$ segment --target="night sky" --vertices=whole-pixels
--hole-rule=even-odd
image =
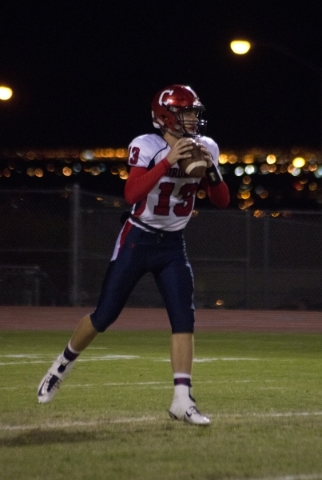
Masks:
[[[199,0],[194,2],[146,0],[90,1],[19,2],[13,0],[2,3],[1,11],[0,84],[4,82],[13,88],[14,96],[10,102],[0,102],[0,148],[33,147],[126,147],[134,136],[154,131],[151,123],[150,102],[156,91],[172,83],[184,83],[195,89],[206,107],[207,134],[215,138],[221,148],[277,147],[288,148],[295,146],[319,148],[321,143],[321,86],[322,48],[321,7],[319,1],[261,1]],[[289,49],[301,59],[297,61],[273,49],[259,46],[243,57],[237,57],[229,49],[229,41],[240,34],[261,43],[271,42]],[[301,58],[317,67],[315,71],[302,63]]]

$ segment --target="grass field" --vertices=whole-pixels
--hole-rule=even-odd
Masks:
[[[172,375],[169,360],[169,336],[167,332],[111,331],[100,336],[83,354],[53,402],[47,405],[37,404],[36,391],[40,379],[69,338],[69,332],[4,332],[0,333],[0,480],[76,479],[103,480],[191,480],[244,479],[307,480],[322,479],[322,396],[321,381],[322,359],[322,336],[315,334],[197,333],[193,381],[193,391],[201,411],[209,415],[212,421],[211,427],[197,427],[172,421],[167,413],[172,397]]]

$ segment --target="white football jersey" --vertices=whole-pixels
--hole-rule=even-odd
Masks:
[[[190,218],[194,207],[196,192],[201,179],[184,176],[183,172],[176,163],[168,169],[166,173],[153,188],[144,200],[133,205],[131,212],[134,215],[147,225],[160,229],[168,231],[176,231],[184,229]],[[165,158],[170,150],[168,143],[160,136],[156,134],[147,134],[136,137],[129,145],[129,156],[128,165],[136,167],[143,167],[150,169]],[[209,137],[201,136],[197,140],[204,145],[211,154],[215,165],[218,165],[219,151],[218,146],[215,141]]]

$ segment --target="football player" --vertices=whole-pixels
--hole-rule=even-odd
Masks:
[[[171,362],[174,380],[173,400],[169,410],[170,417],[196,425],[210,425],[210,419],[199,411],[192,396],[191,382],[194,342],[193,274],[187,257],[184,236],[184,229],[192,215],[197,189],[201,181],[212,204],[219,208],[226,208],[229,203],[229,190],[221,175],[218,165],[219,149],[214,140],[201,134],[206,122],[202,118],[204,107],[196,93],[188,86],[172,85],[156,93],[152,103],[152,115],[153,125],[160,132],[138,136],[130,143],[128,161],[130,172],[125,187],[125,200],[132,206],[119,233],[111,260],[105,276],[97,306],[92,313],[82,318],[65,349],[58,357],[41,381],[38,390],[39,403],[46,403],[52,400],[61,384],[73,367],[78,356],[94,339],[99,332],[104,332],[118,317],[135,285],[145,273],[152,272],[165,304],[171,327]],[[207,162],[207,169],[204,178],[189,177],[179,168],[178,161],[191,156],[192,142],[196,137],[202,146],[202,151]]]

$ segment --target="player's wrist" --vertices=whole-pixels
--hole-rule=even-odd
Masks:
[[[171,163],[170,162],[167,157],[162,160],[162,161],[167,168],[171,167],[173,164]]]
[[[219,169],[213,163],[212,166],[206,169],[206,175],[208,182],[209,185],[212,186],[216,186],[223,182],[223,178]]]

